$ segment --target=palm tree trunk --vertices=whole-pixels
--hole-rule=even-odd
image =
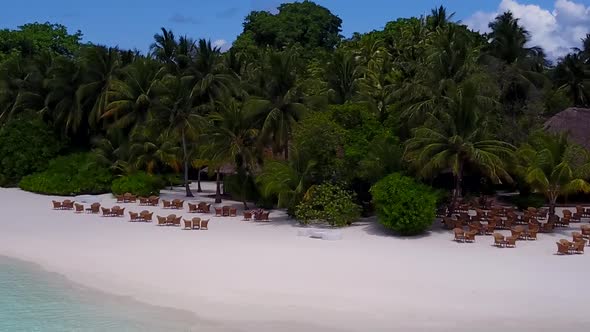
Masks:
[[[218,167],[216,177],[216,190],[215,203],[220,203],[222,202],[221,195],[221,185],[220,174],[220,170]]]
[[[290,160],[289,159],[289,140],[287,136],[284,146],[284,156],[286,161]]]
[[[459,168],[457,173],[455,176],[455,187],[451,204],[448,211],[448,216],[451,216],[453,213],[457,204],[462,191],[463,169],[463,162],[461,161],[459,165]]]
[[[555,194],[550,194],[549,201],[549,216],[553,217],[554,216],[555,216],[556,203],[557,199],[557,195]]]
[[[194,197],[190,188],[188,177],[188,160],[186,143],[186,139],[184,129],[183,129],[181,134],[182,136],[183,154],[184,180],[186,192],[186,197]]]
[[[201,169],[199,169],[197,177],[197,183],[198,187],[197,188],[197,192],[200,193],[202,192],[201,183]]]

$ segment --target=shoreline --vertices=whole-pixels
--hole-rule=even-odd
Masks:
[[[108,294],[130,298],[143,303],[195,313],[198,318],[232,331],[356,331],[360,330],[383,331],[399,330],[470,331],[475,323],[483,331],[497,330],[499,324],[507,331],[535,331],[562,328],[580,332],[590,321],[585,311],[585,297],[590,294],[582,283],[590,274],[589,254],[569,257],[555,257],[555,240],[563,234],[544,235],[539,240],[521,243],[514,249],[496,249],[491,247],[491,237],[478,237],[477,243],[464,245],[452,242],[452,233],[436,228],[422,237],[405,239],[383,234],[371,223],[342,229],[343,241],[326,241],[297,237],[297,226],[275,210],[269,223],[244,222],[239,218],[212,217],[209,231],[189,231],[146,224],[129,223],[124,219],[111,219],[50,210],[50,197],[40,196],[15,189],[0,189],[0,201],[6,214],[0,221],[0,254],[35,263],[72,281]],[[103,205],[109,207],[115,204],[109,195],[101,195]],[[167,198],[180,197],[180,192],[165,191],[162,196]],[[567,307],[554,306],[557,299],[567,299]],[[125,211],[144,209],[129,203]],[[172,212],[158,208],[153,210],[162,216]],[[240,202],[223,202],[239,206]]]

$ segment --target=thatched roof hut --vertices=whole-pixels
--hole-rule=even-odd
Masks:
[[[557,114],[544,123],[544,128],[551,133],[558,133],[567,132],[569,137],[572,141],[581,145],[590,150],[590,109],[580,108],[569,108]]]

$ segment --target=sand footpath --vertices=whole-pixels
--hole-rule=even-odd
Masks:
[[[571,238],[571,232],[580,225],[552,234],[539,234],[539,241],[519,241],[516,249],[498,249],[491,246],[494,238],[479,236],[475,244],[458,244],[451,241],[452,234],[436,227],[426,236],[404,239],[386,235],[371,220],[342,230],[343,240],[326,241],[297,236],[299,227],[282,212],[272,211],[272,223],[245,222],[240,218],[211,217],[208,231],[185,231],[172,227],[158,227],[153,224],[127,222],[129,215],[121,219],[51,210],[51,197],[32,194],[16,189],[0,189],[0,254],[37,263],[50,271],[59,273],[78,283],[117,295],[130,296],[142,302],[191,311],[205,321],[219,323],[219,330],[248,331],[551,331],[559,330],[584,331],[590,324],[590,288],[587,283],[590,278],[590,251],[584,255],[556,256],[556,239]],[[147,208],[158,216],[173,213],[159,208],[120,204],[135,213]],[[101,202],[106,208],[116,204],[111,195],[101,195]],[[163,192],[162,198],[183,198],[180,190]],[[205,187],[209,194],[215,187],[209,182]],[[242,210],[241,203],[223,202],[235,206]],[[211,200],[195,196],[194,201]],[[175,214],[191,217],[185,212]]]

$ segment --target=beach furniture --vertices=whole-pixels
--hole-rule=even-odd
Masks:
[[[92,203],[90,207],[86,209],[86,213],[97,214],[100,212],[100,203]]]
[[[509,248],[514,248],[516,245],[516,241],[518,240],[518,236],[516,236],[512,235],[514,236],[509,236],[505,238],[505,246]]]
[[[198,205],[196,204],[188,203],[189,210],[187,211],[190,213],[195,213],[199,212]]]
[[[143,211],[139,213],[141,220],[141,221],[146,222],[152,222],[153,212],[150,212],[146,210]]]
[[[84,206],[81,204],[76,203],[74,204],[75,208],[75,213],[83,213],[84,211]]]
[[[139,196],[141,197],[137,198],[139,199],[139,204],[140,206],[144,206],[149,205],[149,198]]]
[[[569,245],[560,242],[556,242],[557,248],[557,254],[562,255],[566,255],[570,254],[569,247]]]
[[[182,217],[180,216],[175,218],[174,218],[172,222],[172,226],[181,226],[181,219]]]
[[[53,207],[53,209],[56,210],[61,210],[63,209],[62,204],[63,203],[54,200],[52,201]]]
[[[218,207],[215,207],[215,216],[222,216],[222,208]]]
[[[223,206],[222,209],[222,215],[223,217],[227,217],[230,216],[230,207],[228,206]]]
[[[526,233],[526,239],[529,240],[537,240],[537,234],[539,231],[539,227],[535,225],[533,226],[529,226],[529,227]]]
[[[111,211],[110,209],[106,208],[102,207],[104,208],[101,208],[102,212],[102,216],[105,217],[110,217],[112,216]]]
[[[497,224],[495,220],[492,220],[488,222],[488,224],[483,227],[484,231],[484,235],[492,235],[494,232]]]
[[[200,229],[203,230],[208,230],[208,225],[209,219],[205,219],[207,220],[201,220],[200,223]]]
[[[554,228],[554,224],[553,223],[549,221],[549,222],[542,224],[541,227],[540,232],[545,233],[550,233],[552,232]]]
[[[505,237],[501,234],[499,233],[493,233],[494,241],[494,245],[498,247],[505,247],[506,243]]]
[[[159,197],[155,196],[150,196],[148,200],[149,200],[149,205],[152,206],[158,206],[159,204]]]
[[[210,206],[212,205],[205,202],[200,202],[198,207],[198,211],[201,213],[210,213]]]
[[[582,225],[581,228],[581,233],[584,238],[589,239],[590,239],[590,225]]]
[[[244,220],[247,221],[251,220],[252,218],[252,212],[248,211],[244,211],[243,214]]]
[[[455,227],[455,220],[450,217],[443,217],[442,220],[442,222],[445,228],[448,229],[454,229]]]
[[[172,202],[172,208],[177,209],[183,209],[184,200],[176,199],[175,198]]]
[[[193,221],[191,220],[186,220],[185,218],[184,223],[184,228],[182,229],[186,230],[188,229],[192,230],[193,228]]]
[[[523,226],[516,226],[512,228],[511,229],[511,235],[517,239],[525,239],[525,230]]]
[[[465,242],[469,242],[471,243],[475,242],[475,238],[478,233],[478,231],[476,230],[471,230],[466,232],[465,232],[464,236]]]
[[[127,203],[132,203],[136,202],[137,199],[136,196],[130,193],[125,193],[124,196],[124,202]]]
[[[112,213],[114,217],[124,217],[125,208],[121,208],[121,207],[116,206],[111,209],[111,213]]]
[[[574,243],[579,241],[583,241],[584,240],[583,235],[579,232],[572,232],[572,236],[573,240]]]
[[[166,217],[158,216],[157,215],[157,219],[158,221],[157,226],[163,226],[167,225],[167,219]]]
[[[584,252],[584,248],[586,244],[586,241],[582,239],[583,240],[576,241],[571,247],[571,251],[574,253],[579,254],[583,254]]]
[[[130,220],[128,221],[132,222],[135,222],[140,221],[140,218],[138,213],[133,212],[129,211],[128,214],[129,212]]]
[[[124,195],[116,195],[116,202],[119,203],[124,203],[125,201]]]
[[[168,209],[172,208],[172,203],[170,201],[166,200],[162,200],[163,206],[164,209]]]
[[[73,210],[74,208],[74,202],[69,200],[64,200],[62,203],[62,209],[67,210]]]
[[[452,231],[454,232],[454,241],[461,242],[465,242],[465,233],[463,229],[461,228],[456,228]]]
[[[229,209],[229,216],[232,217],[236,217],[237,215],[237,208],[233,208],[233,207]]]
[[[473,222],[468,224],[469,231],[475,231],[476,235],[477,234],[483,233],[482,228],[483,230],[483,226],[478,220],[477,222]]]
[[[201,223],[202,222],[201,218],[197,217],[196,217],[192,219],[192,225],[193,229],[200,229]]]

